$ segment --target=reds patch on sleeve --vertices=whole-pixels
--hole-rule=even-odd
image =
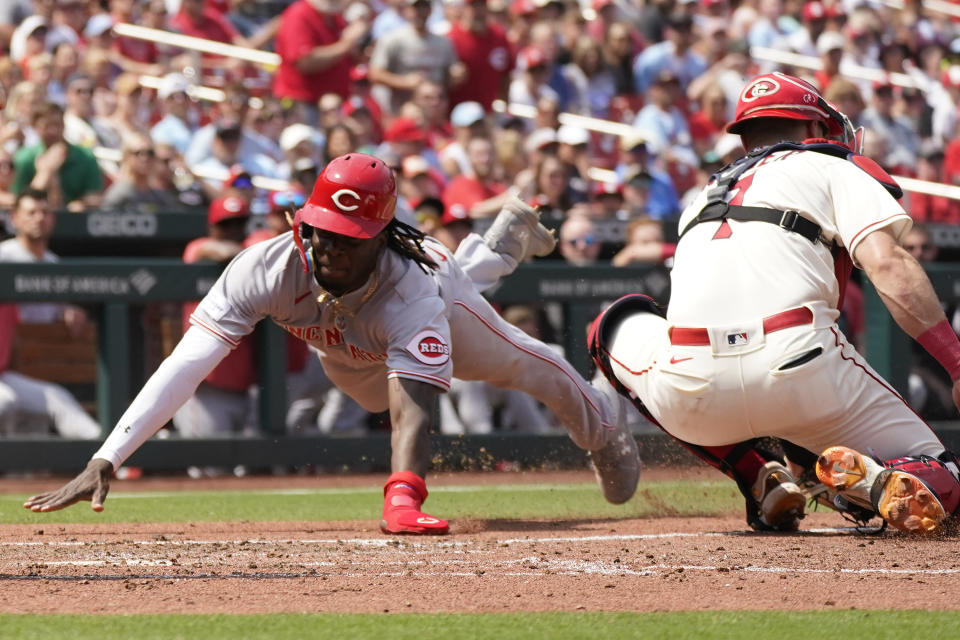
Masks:
[[[419,361],[428,365],[440,365],[444,364],[449,360],[450,354],[450,348],[446,341],[441,335],[434,331],[430,330],[424,330],[417,334],[413,338],[405,348]]]

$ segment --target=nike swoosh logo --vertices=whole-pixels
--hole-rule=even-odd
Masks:
[[[689,360],[693,359],[693,357],[687,357],[681,358],[671,357],[670,362],[670,364],[675,364]]]
[[[433,517],[426,516],[422,516],[417,518],[416,522],[419,524],[437,524],[441,521]]]
[[[295,304],[297,304],[309,295],[311,294],[311,291],[307,291],[306,293],[300,296],[295,299]]]

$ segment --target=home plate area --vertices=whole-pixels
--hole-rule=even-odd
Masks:
[[[0,526],[0,611],[31,613],[295,612],[568,611],[666,611],[671,610],[960,608],[960,538],[915,539],[888,531],[876,537],[837,527],[836,518],[813,514],[804,521],[805,530],[794,534],[754,534],[736,517],[549,521],[457,520],[449,537],[398,537],[376,535],[372,522],[275,523],[183,523],[104,525]]]

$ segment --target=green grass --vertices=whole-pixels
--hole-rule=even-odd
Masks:
[[[390,640],[418,640],[460,638],[501,640],[555,638],[628,639],[659,640],[769,638],[788,640],[842,635],[845,640],[907,639],[916,637],[921,628],[923,637],[955,637],[960,623],[960,612],[900,611],[852,611],[828,612],[731,612],[637,613],[421,614],[362,615],[358,614],[180,615],[103,616],[99,615],[0,615],[0,638],[30,638],[84,640],[131,638],[138,640],[187,638],[224,639],[336,638]]]
[[[80,503],[62,511],[37,514],[22,508],[26,495],[0,494],[0,522],[9,524],[155,522],[370,520],[378,518],[383,503],[380,487],[358,489],[342,489],[239,491],[177,491],[158,494],[115,491],[108,496],[104,512],[98,514],[89,510],[89,503]],[[589,483],[548,485],[495,485],[480,487],[433,487],[425,507],[428,512],[449,519],[472,517],[514,519],[523,518],[579,519],[584,518],[614,518],[673,515],[692,516],[739,512],[742,508],[742,499],[733,483],[721,479],[707,482],[672,481],[642,482],[636,496],[625,505],[616,506],[605,503],[597,486]]]

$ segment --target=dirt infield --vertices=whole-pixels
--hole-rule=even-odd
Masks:
[[[869,608],[960,609],[960,537],[913,540],[892,532],[870,537],[852,533],[837,515],[820,513],[808,515],[800,534],[761,535],[748,532],[739,513],[721,518],[533,521],[462,519],[453,523],[451,536],[434,538],[382,536],[373,522],[170,523],[130,525],[0,525],[0,613],[164,613],[375,612],[630,611]],[[195,481],[148,481],[137,484],[138,489],[201,488]],[[248,479],[249,486],[303,486],[302,479]],[[584,479],[583,473],[535,475],[536,481]],[[432,484],[477,483],[478,476],[455,476]],[[337,478],[329,482],[377,485],[371,478]],[[16,489],[5,483],[4,491],[31,491],[51,483],[27,483]],[[489,473],[479,479],[496,481]]]

